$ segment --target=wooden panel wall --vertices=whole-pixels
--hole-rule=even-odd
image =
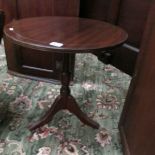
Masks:
[[[16,15],[16,0],[0,0],[0,9],[5,11],[5,23],[7,23],[11,21]]]
[[[155,131],[154,133],[155,127],[155,19],[155,0],[152,0],[151,7],[151,9],[149,13],[149,17],[147,23],[141,46],[141,50],[138,59],[136,69],[136,71],[133,77],[125,104],[124,111],[123,111],[120,123],[120,127],[121,133],[123,139],[124,149],[125,155],[154,155],[155,153]]]
[[[139,48],[141,43],[141,41],[145,26],[148,14],[149,8],[150,10],[150,5],[152,0],[122,0],[121,2],[117,25],[118,25],[125,29],[128,33],[129,34],[128,43],[135,47]]]
[[[78,16],[79,14],[79,4],[80,6],[79,0],[0,0],[0,9],[4,10],[5,12],[6,19],[6,23],[10,22],[12,19],[16,18],[20,18],[36,16],[48,16],[52,15],[69,16]]]
[[[19,18],[31,17],[36,16],[55,16],[53,15],[60,16],[77,16],[79,13],[79,0],[30,0],[32,1],[26,0],[16,0],[17,2],[18,19]]]
[[[107,21],[112,23],[116,23],[117,17],[119,11],[120,1],[122,0],[81,0],[80,5],[81,9],[80,10],[80,16],[83,17],[96,19],[101,20]]]

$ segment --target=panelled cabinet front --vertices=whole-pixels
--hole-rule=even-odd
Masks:
[[[59,74],[61,70],[62,66],[63,56],[59,54],[50,53],[42,51],[32,50],[12,44],[9,40],[5,39],[4,40],[5,45],[7,60],[8,68],[11,73],[18,73],[26,75],[33,78],[37,77],[42,78],[46,80],[52,79],[54,80],[58,80],[59,78]],[[43,0],[45,1],[39,0],[16,0],[12,1],[6,0],[8,1],[4,2],[0,0],[0,7],[5,7],[3,8],[6,14],[6,24],[14,19],[16,19],[17,20],[23,18],[41,16],[78,16],[79,12],[79,0]],[[74,69],[74,65],[75,55],[73,55],[70,62],[72,63],[71,72],[73,76]],[[9,13],[11,10],[13,17],[11,17]]]

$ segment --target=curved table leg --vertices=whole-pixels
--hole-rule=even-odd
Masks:
[[[57,112],[65,108],[64,107],[64,106],[61,96],[58,96],[54,102],[52,106],[48,111],[38,122],[29,124],[28,128],[29,128],[30,131],[36,130],[36,129],[41,127],[43,126],[52,120],[52,119]]]
[[[81,110],[73,97],[74,96],[67,96],[67,98],[63,96],[58,96],[56,100],[55,101],[52,106],[42,119],[37,122],[33,124],[29,125],[29,127],[28,127],[30,131],[37,130],[35,129],[39,128],[44,125],[51,121],[54,115],[59,111],[63,109],[67,109],[68,110],[72,113],[76,115],[80,120],[82,122],[85,124],[94,128],[97,129],[99,128],[99,124],[91,119],[83,112]],[[64,101],[65,100],[68,102],[64,103]]]
[[[99,128],[99,124],[91,119],[83,112],[82,112],[80,108],[76,102],[73,96],[69,96],[68,98],[68,102],[67,109],[72,113],[76,115],[80,120],[82,122],[87,125],[92,127],[93,128],[98,129]]]
[[[70,65],[69,59],[70,55],[67,53],[65,53],[64,56],[63,66],[63,70],[62,74],[61,79],[62,86],[60,90],[60,95],[58,96],[53,104],[49,110],[41,120],[36,123],[29,126],[29,130],[33,131],[34,130],[41,127],[42,126],[46,124],[50,121],[51,121],[54,115],[60,110],[65,109],[69,110],[69,111],[77,116],[81,121],[82,122],[87,125],[92,127],[93,128],[97,129],[99,128],[99,124],[91,119],[83,112],[81,110],[75,100],[73,96],[70,95],[70,90],[69,86],[70,80],[70,73],[69,71],[70,67],[69,63]]]

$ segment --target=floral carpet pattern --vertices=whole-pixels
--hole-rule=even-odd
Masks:
[[[0,46],[0,121],[0,155],[122,155],[122,151],[118,127],[118,123],[128,88],[130,81],[130,77],[109,65],[105,65],[99,61],[93,54],[77,54],[75,68],[75,77],[73,86],[71,86],[71,91],[83,111],[100,124],[100,130],[93,129],[83,124],[72,114],[65,110],[57,113],[54,118],[53,121],[33,133],[31,133],[27,128],[28,124],[37,120],[49,109],[59,92],[60,85],[51,84],[17,77],[7,74],[6,60],[3,46]]]

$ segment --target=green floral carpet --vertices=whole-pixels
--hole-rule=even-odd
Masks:
[[[93,54],[79,54],[76,56],[75,75],[74,85],[71,88],[72,93],[81,107],[81,109],[100,124],[100,129],[96,130],[84,125],[72,114],[65,110],[58,113],[50,123],[33,133],[32,133],[26,128],[30,122],[38,120],[48,109],[57,95],[58,95],[60,86],[52,84],[25,79],[12,76],[6,73],[7,71],[5,56],[3,46],[0,46],[0,117],[0,155],[122,155],[122,151],[118,127],[118,123],[128,88],[130,81],[130,77],[111,66],[102,64]]]

